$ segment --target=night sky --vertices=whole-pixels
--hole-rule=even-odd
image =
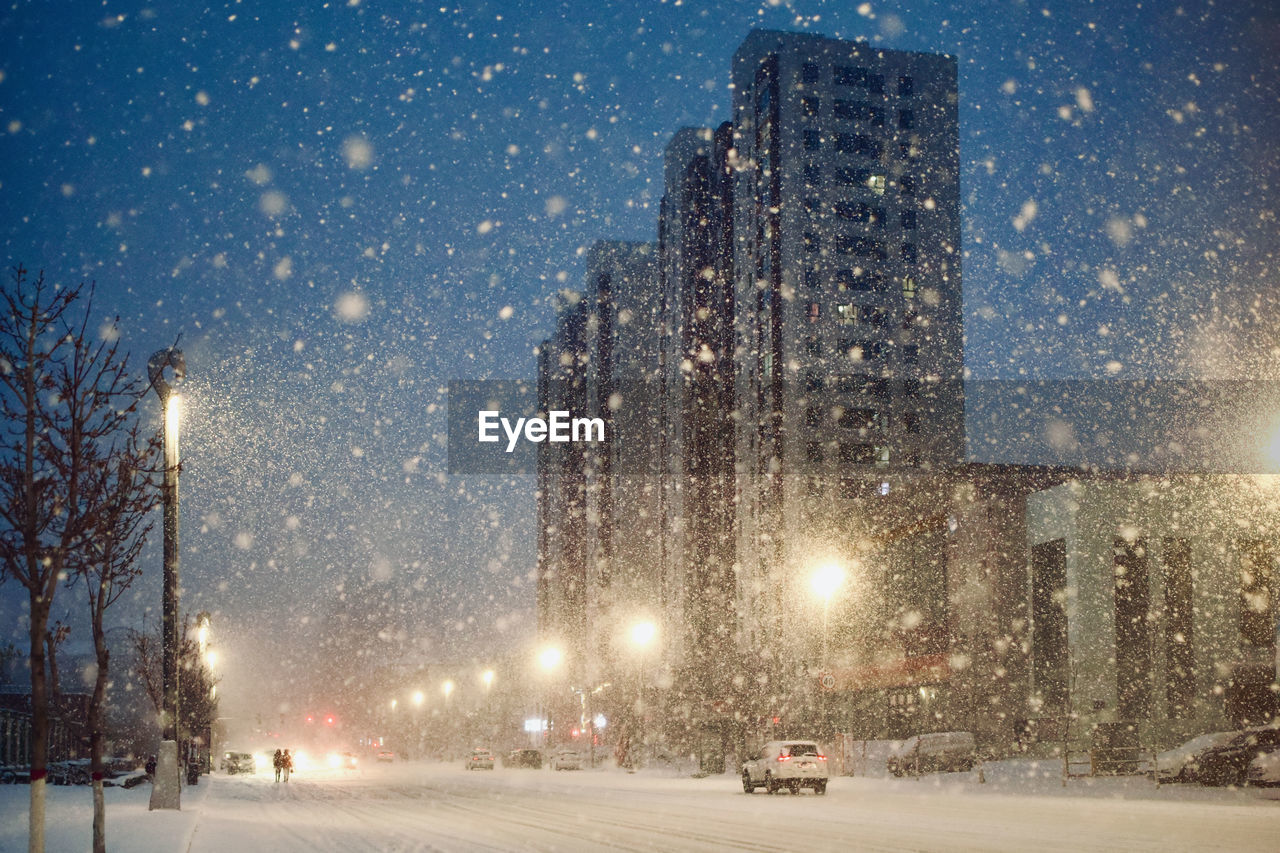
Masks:
[[[17,2],[0,11],[0,232],[7,267],[20,263],[59,282],[96,281],[101,318],[118,313],[137,366],[179,337],[189,368],[182,491],[184,610],[213,612],[228,710],[303,703],[389,661],[467,663],[527,644],[533,636],[534,505],[532,481],[445,474],[444,390],[449,380],[534,376],[536,344],[551,331],[555,293],[582,286],[584,248],[596,239],[655,239],[664,145],[682,125],[715,125],[730,117],[729,58],[753,26],[802,31],[959,56],[967,366],[974,378],[1280,378],[1277,194],[1280,185],[1280,9],[1274,2],[1170,3],[518,2],[444,4],[345,2],[213,5]],[[159,548],[150,549],[148,576],[114,618],[133,627],[159,613]],[[0,634],[23,646],[20,587],[0,587]]]

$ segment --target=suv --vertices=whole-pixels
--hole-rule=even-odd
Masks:
[[[978,762],[974,738],[972,732],[936,732],[912,736],[902,742],[889,756],[886,763],[888,771],[899,777],[905,773],[915,775],[923,772],[972,770]]]
[[[742,780],[744,792],[753,793],[756,787],[764,787],[769,794],[773,794],[785,786],[793,794],[798,794],[801,787],[811,787],[817,795],[825,794],[828,778],[827,760],[814,741],[792,740],[767,742],[755,756],[742,765]]]

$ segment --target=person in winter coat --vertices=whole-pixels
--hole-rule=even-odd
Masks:
[[[283,759],[281,750],[277,749],[274,754],[273,759],[273,765],[275,773],[275,781],[280,782],[283,768]]]
[[[283,781],[288,782],[291,773],[293,768],[293,760],[288,749],[284,749],[282,757],[282,761]]]

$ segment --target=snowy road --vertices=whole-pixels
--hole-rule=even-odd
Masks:
[[[934,777],[921,781],[837,778],[826,796],[744,794],[733,777],[696,779],[602,771],[571,773],[508,769],[470,773],[458,766],[399,764],[368,767],[354,772],[297,775],[289,784],[275,784],[269,776],[213,778],[203,799],[189,853],[233,851],[529,851],[940,850],[1275,850],[1280,834],[1280,804],[1248,791],[1213,791],[1192,787],[1153,788],[1144,780],[1113,780],[1063,791],[1048,780],[997,779],[978,787],[970,776]]]

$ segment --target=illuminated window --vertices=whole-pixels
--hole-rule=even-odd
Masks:
[[[873,174],[868,177],[867,186],[878,195],[883,195],[886,187],[886,179],[884,175],[880,174]]]

